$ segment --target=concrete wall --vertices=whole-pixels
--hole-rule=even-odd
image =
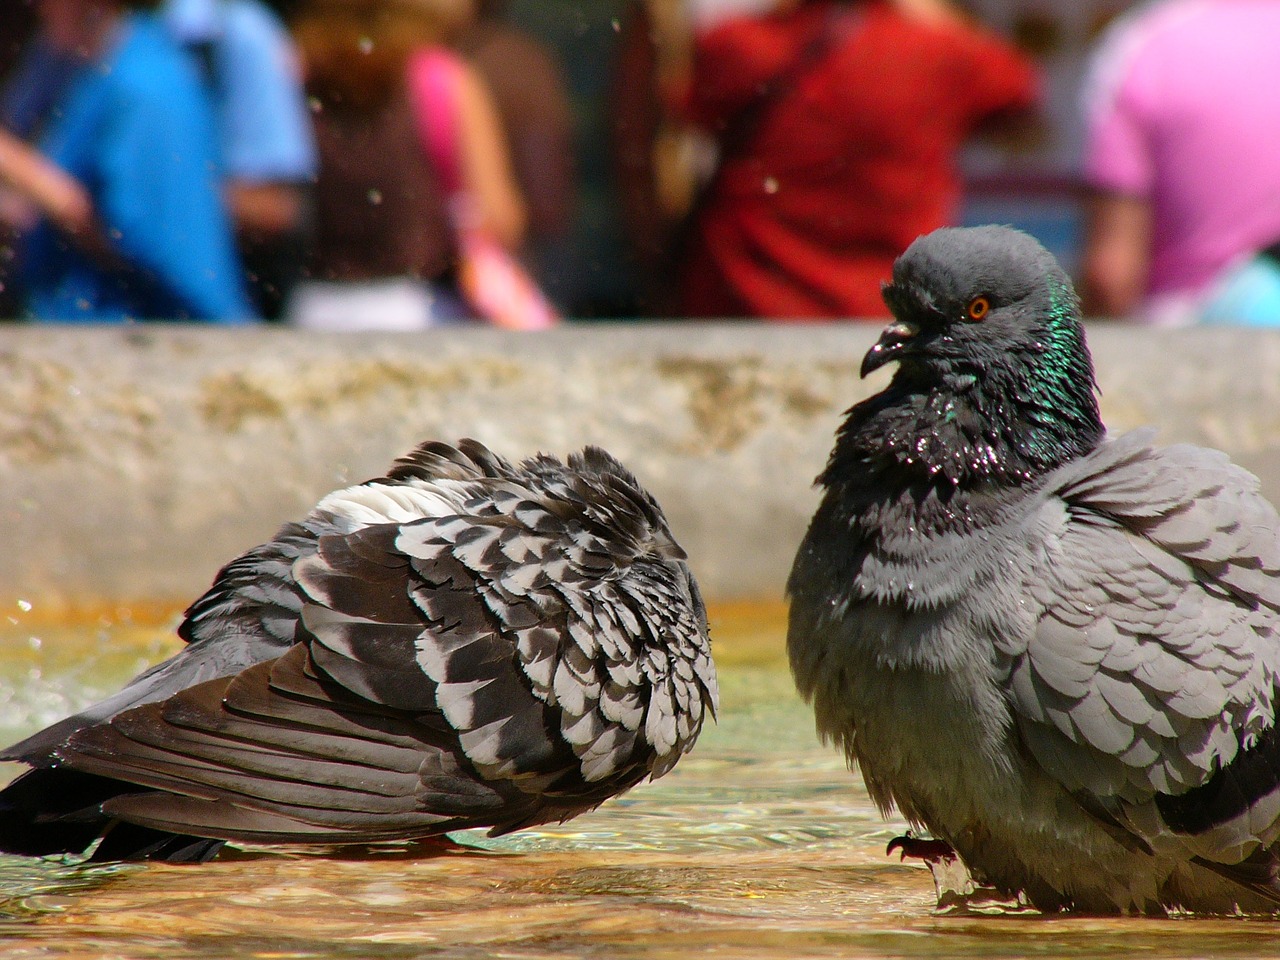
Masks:
[[[392,459],[423,439],[473,436],[513,459],[541,450],[562,454],[588,443],[601,444],[631,466],[662,503],[710,598],[778,598],[794,551],[816,501],[810,483],[824,462],[842,410],[888,380],[887,370],[863,384],[856,371],[879,326],[790,327],[757,325],[636,324],[580,327],[533,336],[472,329],[420,335],[323,336],[276,329],[237,331],[158,327],[74,330],[0,327],[0,617],[20,602],[44,610],[152,600],[183,603],[201,591],[221,564],[304,512],[329,489],[382,473]],[[1164,333],[1096,326],[1091,332],[1107,420],[1114,432],[1154,422],[1165,441],[1188,440],[1224,448],[1263,477],[1269,496],[1280,498],[1280,336],[1222,329]]]

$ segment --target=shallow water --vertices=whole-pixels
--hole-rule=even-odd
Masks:
[[[783,611],[775,607],[734,607],[715,611],[712,623],[723,698],[720,720],[671,774],[562,826],[491,840],[473,832],[454,835],[467,849],[338,860],[283,851],[246,851],[203,866],[134,865],[90,868],[0,855],[0,957],[257,958],[681,958],[1042,957],[1256,958],[1280,956],[1280,924],[1240,920],[1101,920],[1015,915],[937,915],[928,871],[884,856],[885,843],[905,826],[880,819],[856,776],[812,734],[812,718],[793,692],[782,649]],[[167,632],[150,613],[131,622],[118,614],[80,627],[42,624],[26,610],[0,621],[0,734],[6,742],[107,692],[172,647]]]

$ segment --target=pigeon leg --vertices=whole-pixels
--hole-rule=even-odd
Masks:
[[[905,860],[909,857],[922,861],[928,868],[933,879],[937,901],[935,909],[940,912],[956,910],[967,911],[974,903],[985,900],[986,891],[981,891],[951,845],[941,839],[917,837],[910,833],[890,840],[885,853],[890,856],[896,849],[900,854],[900,859]]]
[[[954,861],[957,857],[955,850],[947,842],[938,839],[917,837],[910,833],[891,839],[886,849],[886,855],[890,855],[897,849],[900,853],[900,859],[904,860],[908,857],[921,860],[931,866],[938,863]]]

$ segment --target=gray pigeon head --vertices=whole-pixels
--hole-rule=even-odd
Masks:
[[[895,262],[892,281],[884,286],[883,296],[895,319],[864,361],[863,376],[894,359],[926,379],[939,378],[952,384],[1008,367],[1012,359],[1035,366],[1037,358],[1059,363],[1074,358],[1047,356],[1056,345],[1088,366],[1078,304],[1070,281],[1051,254],[1032,237],[1010,227],[986,226],[970,228],[944,228],[918,238]],[[1085,377],[1092,388],[1091,370]]]
[[[942,229],[920,237],[899,257],[882,294],[895,318],[863,360],[862,376],[893,361],[899,367],[887,389],[851,411],[853,424],[876,416],[884,432],[886,449],[913,451],[897,458],[955,482],[994,475],[1027,479],[1092,449],[1104,434],[1095,396],[1096,386],[1076,296],[1068,277],[1050,253],[1031,236],[1009,227],[986,226]]]

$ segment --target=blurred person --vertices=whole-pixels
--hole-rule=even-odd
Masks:
[[[628,0],[618,25],[618,40],[609,90],[611,158],[628,248],[628,260],[636,266],[640,310],[651,315],[668,316],[679,313],[671,277],[673,236],[678,234],[701,184],[715,167],[716,147],[712,135],[682,119],[680,101],[689,84],[694,36],[729,18],[770,11],[777,0]]]
[[[458,36],[455,45],[487,88],[500,118],[509,148],[513,171],[527,209],[526,253],[531,261],[544,261],[556,247],[555,242],[568,234],[574,214],[575,184],[573,121],[565,79],[556,58],[542,44],[502,19],[507,0],[476,0],[476,14]]]
[[[278,319],[288,292],[300,276],[310,224],[310,189],[316,173],[315,149],[297,55],[291,38],[274,12],[261,0],[166,0],[161,11],[168,29],[196,59],[215,102],[226,195],[254,303],[262,316]]]
[[[315,173],[315,150],[296,56],[291,39],[274,13],[260,0],[160,0],[161,21],[196,64],[215,109],[225,193],[254,306],[259,314],[276,319],[289,288],[300,274],[309,220],[309,189]],[[36,138],[81,63],[78,55],[38,35],[32,40],[0,95],[0,123],[28,141]]]
[[[714,148],[708,136],[680,119],[672,105],[678,98],[670,93],[688,86],[693,21],[683,0],[629,0],[619,21],[618,38],[608,96],[611,172],[616,185],[629,262],[635,271],[639,312],[663,317],[677,313],[671,276],[670,242],[675,231],[690,206],[699,176],[706,173],[708,158],[714,161]]]
[[[0,127],[28,143],[36,139],[45,121],[62,96],[68,82],[83,65],[83,59],[71,51],[63,51],[44,41],[38,34],[39,21],[34,3],[2,5],[11,19],[20,11],[25,15],[18,23],[1,25],[16,28],[10,33],[0,32],[0,36],[14,37],[8,52],[12,61],[4,73],[4,82],[0,89]],[[25,299],[21,291],[17,259],[23,226],[28,225],[34,214],[30,206],[0,186],[0,318],[20,319]]]
[[[1158,326],[1224,320],[1280,325],[1280,269],[1273,246],[1280,242],[1280,101],[1273,94],[1280,81],[1280,5],[1271,0],[1167,0],[1141,8],[1114,24],[1097,47],[1084,92],[1087,133],[1083,167],[1090,193],[1082,271],[1086,310],[1097,315],[1134,318]]]
[[[961,191],[955,156],[966,139],[986,126],[1032,115],[1038,99],[1038,77],[1031,62],[999,37],[966,21],[943,0],[788,0],[767,14],[724,21],[696,39],[687,109],[689,117],[716,136],[721,154],[717,171],[697,201],[679,257],[681,313],[690,317],[877,318],[887,315],[879,292],[895,258],[917,236],[955,221]]]
[[[56,322],[116,322],[151,318],[247,322],[252,316],[218,183],[217,147],[210,104],[195,69],[170,37],[147,0],[39,0],[42,34],[57,59],[72,66],[58,97],[30,132],[34,146],[9,131],[0,136],[0,184],[7,186],[2,215],[22,232],[19,270],[28,313],[37,320]]]
[[[473,14],[469,0],[308,0],[295,23],[295,35],[302,53],[307,89],[319,107],[314,116],[319,155],[315,245],[306,280],[295,291],[286,314],[291,323],[315,329],[385,329],[414,330],[471,319],[470,310],[459,294],[454,274],[458,245],[440,172],[433,170],[409,81],[411,72],[423,57],[451,56],[442,47]],[[456,65],[461,87],[458,108],[461,176],[470,187],[474,219],[507,250],[517,250],[525,237],[526,216],[495,107],[475,72],[459,60]]]

